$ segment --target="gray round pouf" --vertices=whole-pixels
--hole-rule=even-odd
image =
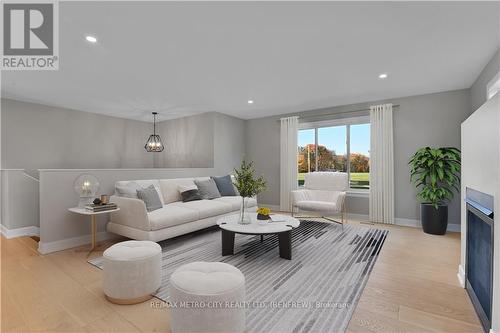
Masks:
[[[160,287],[161,279],[161,247],[157,243],[149,241],[125,241],[114,245],[104,251],[103,256],[104,260],[103,265],[103,289],[107,299],[113,303],[122,304],[133,304],[143,302],[151,298],[153,293]]]
[[[193,262],[180,267],[173,272],[170,278],[171,329],[173,333],[207,333],[211,332],[224,333],[245,332],[245,309],[244,305],[245,295],[245,278],[240,270],[228,264],[219,262]]]

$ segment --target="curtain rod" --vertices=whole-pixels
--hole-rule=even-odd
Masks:
[[[339,115],[344,114],[355,113],[365,111],[370,111],[370,108],[363,108],[365,109],[361,109],[348,111],[334,113],[324,114],[305,116],[298,116],[300,120],[301,119],[314,118],[329,116]],[[401,106],[399,104],[395,104],[391,106],[394,108]],[[280,121],[280,119],[277,120]]]

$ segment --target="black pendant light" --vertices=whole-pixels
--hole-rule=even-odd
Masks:
[[[153,128],[153,134],[149,136],[149,137],[144,147],[145,148],[147,152],[162,152],[164,149],[160,136],[156,133],[156,118],[157,112],[152,112],[153,116],[154,123]]]

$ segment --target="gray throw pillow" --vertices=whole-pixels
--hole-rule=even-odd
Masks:
[[[218,177],[212,177],[216,184],[218,189],[221,196],[235,196],[237,195],[230,175],[226,175],[228,176]]]
[[[162,204],[157,191],[153,185],[150,185],[149,187],[142,189],[136,191],[137,195],[138,198],[144,201],[147,211],[150,212],[162,208]]]
[[[206,180],[196,180],[194,181],[196,185],[198,188],[200,194],[203,199],[208,199],[208,200],[221,197],[221,195],[214,180],[212,179],[208,179]]]

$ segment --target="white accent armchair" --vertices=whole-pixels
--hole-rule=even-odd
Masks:
[[[305,181],[304,188],[292,191],[292,215],[301,211],[312,212],[317,213],[317,216],[308,216],[311,217],[318,217],[343,225],[346,212],[345,198],[348,187],[348,178],[347,173],[339,172],[313,172],[305,174]],[[330,217],[333,215],[337,215],[340,214],[341,222]],[[304,218],[305,216],[299,216]]]

